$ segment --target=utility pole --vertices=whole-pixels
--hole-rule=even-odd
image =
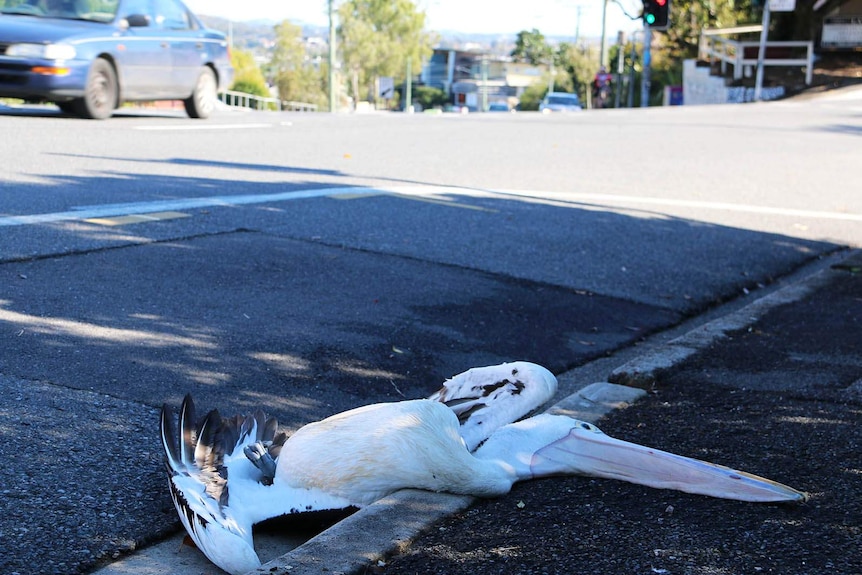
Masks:
[[[645,23],[644,26],[643,51],[642,71],[641,94],[641,107],[649,107],[649,96],[651,84],[651,37],[652,33],[649,25]]]
[[[620,108],[621,100],[622,80],[624,72],[625,48],[625,33],[622,31],[618,31],[617,45],[618,47],[618,54],[615,96],[615,108]]]
[[[488,54],[486,53],[482,55],[481,64],[481,112],[487,112],[488,108]]]
[[[574,46],[578,46],[577,45],[579,41],[580,32],[580,28],[582,9],[582,5],[578,5],[576,8],[577,14],[577,18],[575,30],[574,41]]]
[[[607,65],[606,58],[606,20],[607,16],[608,0],[603,0],[602,21],[601,25],[602,27],[601,35],[600,58],[600,66],[605,67],[605,69]]]
[[[629,73],[629,78],[626,108],[633,108],[633,103],[635,79],[635,64],[637,60],[636,43],[636,37],[639,31],[634,31],[631,38],[631,50],[630,57],[632,64]]]
[[[333,4],[334,0],[328,0],[329,32],[329,105],[330,113],[336,113],[336,92],[335,81],[336,75],[335,71],[336,51],[336,33],[334,21],[334,11]]]
[[[413,113],[412,102],[412,58],[408,57],[406,67],[405,105],[404,110],[407,113]]]

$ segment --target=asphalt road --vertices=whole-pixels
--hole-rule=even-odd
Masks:
[[[207,122],[190,121],[177,114],[130,110],[107,122],[84,122],[38,108],[0,110],[0,373],[0,430],[8,464],[0,474],[6,509],[0,532],[15,544],[0,554],[0,570],[23,573],[83,573],[96,564],[177,529],[161,473],[156,427],[157,407],[192,391],[201,405],[231,413],[263,405],[289,428],[356,405],[427,395],[446,377],[476,365],[526,358],[559,372],[623,348],[791,272],[814,258],[860,242],[862,176],[858,170],[861,99],[858,92],[811,100],[747,106],[597,112],[561,117],[528,114],[456,116],[247,114],[226,111]],[[14,457],[20,445],[34,446],[30,457]]]

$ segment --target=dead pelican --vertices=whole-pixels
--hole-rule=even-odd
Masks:
[[[612,478],[645,485],[724,498],[758,502],[803,501],[806,495],[782,484],[721,466],[610,438],[593,425],[567,417],[543,414],[513,423],[550,399],[556,390],[556,378],[545,368],[524,361],[489,367],[474,368],[451,379],[429,399],[376,404],[350,410],[303,427],[289,437],[277,431],[277,421],[259,412],[247,417],[222,418],[215,410],[196,422],[192,400],[187,395],[180,410],[178,431],[170,407],[162,408],[161,433],[167,461],[170,491],[181,521],[199,548],[213,563],[232,574],[242,574],[261,565],[252,543],[252,525],[267,519],[302,512],[361,507],[404,487],[488,497],[506,494],[515,482],[541,477],[576,474]]]

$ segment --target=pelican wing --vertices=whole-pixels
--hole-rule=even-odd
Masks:
[[[286,515],[354,507],[353,503],[311,486],[294,487],[276,479],[278,463],[288,438],[286,434],[277,430],[277,419],[268,417],[260,410],[251,415],[224,418],[214,409],[197,422],[192,396],[186,396],[180,408],[177,428],[172,408],[165,404],[161,414],[161,435],[166,457],[166,467],[170,492],[181,522],[196,545],[213,563],[231,574],[247,573],[262,564],[253,547],[252,526],[262,521]]]
[[[183,401],[179,416],[179,430],[174,425],[173,409],[166,405],[161,410],[161,432],[170,493],[181,522],[196,545],[212,562],[232,573],[243,573],[260,565],[252,540],[251,527],[256,519],[240,506],[232,505],[232,488],[238,483],[233,474],[264,486],[267,482],[266,474],[255,468],[251,461],[244,464],[240,462],[244,449],[251,445],[269,446],[276,454],[287,437],[276,434],[277,420],[267,418],[261,411],[246,417],[222,418],[217,411],[211,411],[198,422],[195,417],[195,408],[191,396],[187,395]]]
[[[557,388],[557,380],[549,370],[536,364],[520,361],[493,366],[474,368],[453,377],[445,382],[440,390],[431,395],[429,399],[444,403],[456,413],[461,424],[461,435],[470,451],[474,450],[500,427],[518,420],[533,412],[553,397]]]

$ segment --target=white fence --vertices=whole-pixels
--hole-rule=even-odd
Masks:
[[[219,94],[220,100],[229,106],[247,109],[266,110],[287,110],[294,111],[313,112],[317,111],[318,106],[314,104],[303,102],[281,100],[277,98],[263,97],[247,93],[231,91],[228,90]]]
[[[743,42],[731,40],[721,36],[760,31],[763,27],[756,25],[733,28],[704,30],[701,35],[699,54],[700,60],[719,61],[722,75],[726,73],[727,64],[733,65],[733,78],[739,81],[743,76],[744,66],[756,66],[759,41]],[[812,81],[813,65],[813,41],[775,41],[766,43],[766,56],[763,62],[764,66],[805,66],[805,83],[810,85]],[[805,51],[805,57],[790,57],[795,53],[801,53]]]

